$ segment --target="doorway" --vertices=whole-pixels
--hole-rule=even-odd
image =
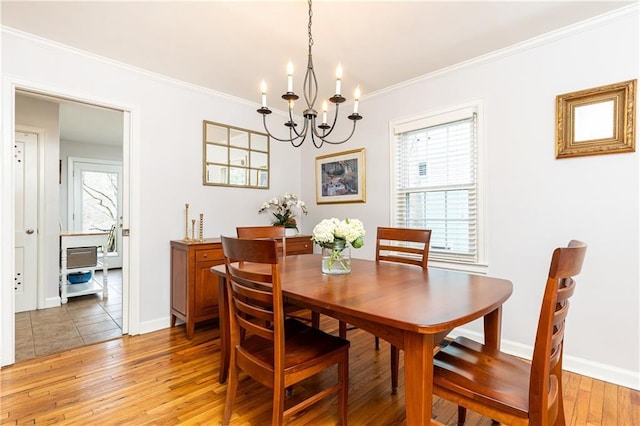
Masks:
[[[122,268],[122,234],[117,231],[122,223],[122,162],[73,157],[68,157],[68,164],[68,206],[67,210],[69,231],[78,233],[95,232],[108,232],[107,254],[109,268]]]
[[[79,232],[88,231],[82,226],[96,226],[68,219],[74,216],[68,209],[75,210],[77,203],[73,203],[74,174],[73,167],[66,173],[71,158],[83,158],[85,165],[99,163],[108,168],[106,176],[115,179],[113,221],[109,225],[109,231],[113,236],[111,268],[121,268],[112,271],[116,280],[121,282],[121,296],[119,301],[121,316],[118,322],[120,335],[128,333],[129,298],[127,294],[128,288],[128,261],[121,260],[128,255],[127,242],[122,241],[122,224],[129,213],[122,200],[128,198],[128,186],[123,177],[126,164],[125,146],[128,142],[129,127],[128,112],[58,97],[52,95],[15,90],[16,108],[15,121],[16,129],[23,124],[33,125],[36,121],[25,120],[25,115],[20,110],[20,104],[27,99],[30,104],[43,103],[56,105],[59,113],[57,124],[60,137],[54,141],[57,132],[53,128],[44,129],[47,136],[37,143],[42,144],[38,151],[37,170],[40,185],[36,185],[37,198],[43,201],[38,209],[26,209],[37,212],[36,243],[36,252],[42,255],[35,257],[34,277],[28,277],[17,266],[24,262],[23,250],[15,249],[16,275],[26,278],[21,283],[22,291],[31,294],[34,288],[37,294],[35,310],[41,312],[54,312],[51,308],[60,307],[60,299],[58,291],[59,269],[59,240],[57,236],[61,232]],[[117,123],[114,129],[118,137],[107,144],[101,143],[99,137],[114,132],[97,125],[94,119],[101,116],[116,117]],[[16,248],[18,245],[18,229],[23,226],[18,217],[18,209],[16,204]],[[56,167],[55,182],[51,182],[52,175],[46,171],[55,162]],[[70,120],[76,120],[79,125],[69,129]],[[26,165],[27,172],[33,172],[33,163]],[[77,297],[86,305],[89,296]],[[81,335],[81,343],[94,343]],[[14,312],[22,310],[16,302]],[[38,108],[29,108],[29,112],[38,111]],[[102,299],[95,295],[96,303]],[[18,339],[16,326],[15,344]],[[97,226],[106,226],[104,221]],[[16,203],[18,194],[16,190]]]

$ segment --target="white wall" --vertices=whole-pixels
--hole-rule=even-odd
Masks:
[[[3,28],[2,37],[2,135],[0,200],[2,204],[0,235],[0,282],[4,283],[1,292],[0,315],[3,325],[0,349],[3,365],[11,361],[8,355],[13,336],[7,325],[12,324],[13,295],[12,282],[13,258],[12,235],[13,231],[12,154],[13,98],[10,85],[34,88],[132,111],[132,142],[131,157],[132,212],[131,216],[132,272],[139,285],[139,319],[142,332],[169,325],[170,282],[169,241],[184,237],[184,204],[189,202],[192,218],[203,212],[205,237],[215,237],[224,234],[233,235],[237,224],[269,224],[269,216],[257,214],[260,204],[267,199],[284,192],[299,192],[300,151],[273,142],[271,154],[271,188],[267,190],[211,187],[202,185],[202,120],[209,120],[261,131],[261,118],[255,111],[258,105],[141,72]]]
[[[503,349],[530,356],[543,290],[553,247],[564,245],[572,238],[584,240],[589,246],[583,271],[579,278],[567,325],[565,353],[565,366],[570,369],[640,389],[639,230],[639,153],[618,154],[555,160],[555,95],[602,85],[639,78],[638,8],[634,7],[630,13],[539,39],[509,50],[411,82],[361,100],[360,111],[364,117],[353,139],[333,152],[366,147],[367,204],[324,205],[311,208],[307,223],[311,225],[327,217],[356,217],[362,219],[368,231],[364,249],[352,250],[353,257],[374,258],[375,227],[390,225],[389,122],[401,118],[436,110],[478,99],[484,103],[484,167],[489,275],[510,279],[514,285],[513,294],[503,308]],[[303,172],[303,198],[314,198],[314,176]],[[311,165],[318,152],[306,149],[303,156],[303,164]],[[472,335],[481,330],[477,322],[465,330]]]

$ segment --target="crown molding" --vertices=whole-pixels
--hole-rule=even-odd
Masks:
[[[1,26],[3,36],[6,34],[73,54],[89,59],[93,60],[150,78],[158,81],[176,86],[181,88],[211,95],[254,107],[259,104],[255,102],[251,101],[202,86],[190,83],[128,64],[85,51],[74,47],[9,27]]]
[[[568,26],[530,39],[459,63],[454,65],[437,70],[367,94],[362,96],[360,100],[367,100],[425,81],[437,78],[452,72],[515,55],[528,50],[566,38],[570,37],[582,32],[587,31],[608,24],[613,21],[619,20],[635,14],[637,17],[640,9],[640,3],[635,3],[615,10]]]

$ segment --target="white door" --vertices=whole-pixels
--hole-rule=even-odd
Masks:
[[[15,294],[15,312],[35,310],[37,305],[37,255],[38,231],[37,227],[38,215],[37,177],[38,173],[37,142],[37,134],[32,133],[16,132],[14,150],[15,174],[15,274],[14,280]]]
[[[69,181],[71,185],[69,189],[69,228],[74,232],[112,232],[108,245],[107,261],[110,268],[122,268],[122,236],[120,230],[122,223],[122,163],[112,161],[81,159],[70,157],[69,162],[69,168],[72,172],[72,177]]]

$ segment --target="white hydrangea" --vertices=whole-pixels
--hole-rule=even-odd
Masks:
[[[332,218],[323,220],[314,227],[312,234],[312,240],[316,243],[322,246],[334,242],[336,238],[344,240],[355,248],[360,248],[363,244],[363,238],[366,232],[362,222],[357,219],[346,219],[342,221],[336,218]]]

